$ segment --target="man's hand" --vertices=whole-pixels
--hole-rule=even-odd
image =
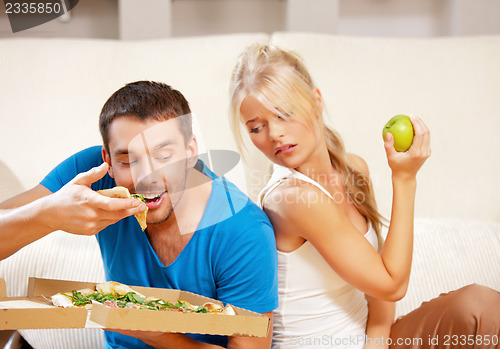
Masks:
[[[107,163],[103,163],[102,165],[80,174],[55,193],[44,198],[46,206],[49,210],[44,220],[46,225],[53,230],[63,230],[70,233],[81,235],[94,235],[106,227],[126,217],[140,212],[146,210],[146,205],[137,199],[110,198],[100,194],[90,189],[90,185],[94,182],[102,178],[108,171],[108,167]]]
[[[93,235],[108,226],[126,217],[140,212],[146,209],[145,204],[135,199],[122,199],[105,197],[90,189],[90,185],[104,176],[108,170],[108,165],[104,164],[77,176],[60,190],[52,194],[47,188],[40,184],[31,189],[12,198],[0,203],[0,238],[2,242],[0,246],[0,260],[6,258],[25,246],[43,237],[56,230],[63,230],[71,233],[83,235]]]

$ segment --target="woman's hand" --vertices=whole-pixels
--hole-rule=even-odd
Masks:
[[[386,152],[389,165],[392,171],[393,178],[411,179],[416,177],[416,175],[419,170],[431,153],[430,144],[430,133],[428,128],[420,118],[413,116],[409,116],[414,129],[415,135],[411,146],[407,152],[397,152],[394,147],[394,139],[392,134],[387,133],[384,145]]]

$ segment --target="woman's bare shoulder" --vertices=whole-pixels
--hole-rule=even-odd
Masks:
[[[297,234],[306,237],[311,224],[312,217],[331,216],[337,216],[334,212],[342,213],[341,208],[336,204],[320,189],[314,185],[300,179],[288,178],[281,183],[271,192],[266,197],[263,204],[265,212],[269,217],[274,227],[278,230],[285,228],[287,234]]]
[[[368,166],[366,162],[363,158],[358,155],[352,153],[348,153],[347,156],[349,164],[354,170],[366,176],[369,176],[369,170]]]
[[[264,206],[269,209],[287,209],[302,208],[301,205],[310,202],[311,198],[315,198],[321,195],[327,197],[318,187],[308,182],[294,178],[287,178],[272,190],[266,197],[264,201]]]

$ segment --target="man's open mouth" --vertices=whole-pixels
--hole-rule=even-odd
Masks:
[[[163,201],[165,192],[161,192],[163,193],[141,193],[141,194],[144,198],[147,205],[149,209],[153,209],[158,207]]]

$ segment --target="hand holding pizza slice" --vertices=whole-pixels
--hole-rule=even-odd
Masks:
[[[102,195],[114,198],[135,198],[144,202],[146,200],[139,194],[133,194],[131,195],[128,189],[124,187],[120,186],[115,187],[110,189],[99,190],[98,193]],[[138,221],[143,231],[147,228],[146,219],[148,209],[146,207],[146,210],[138,213],[134,215]]]

